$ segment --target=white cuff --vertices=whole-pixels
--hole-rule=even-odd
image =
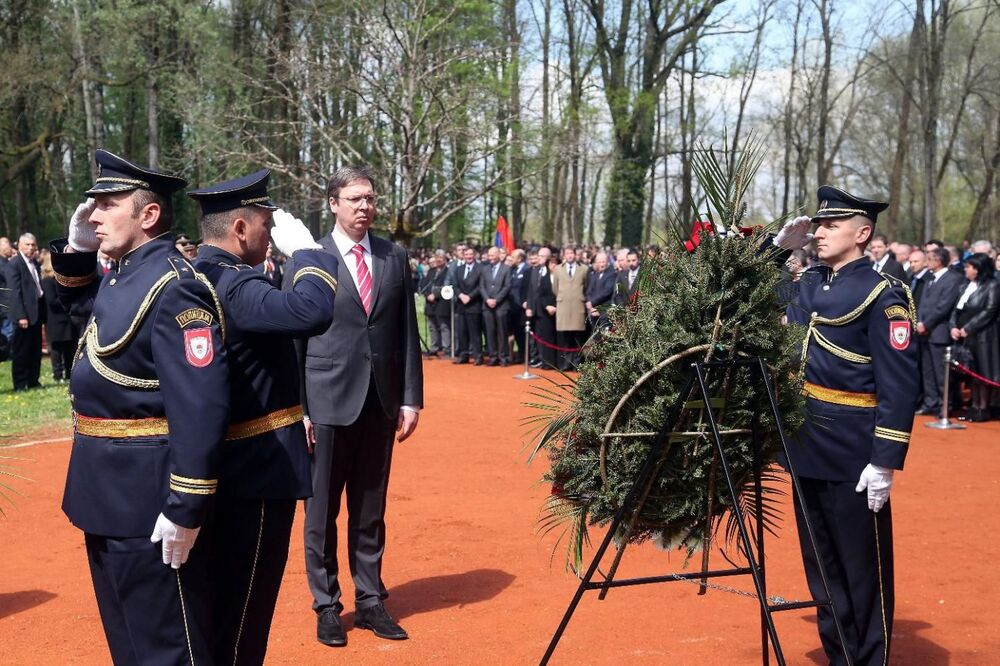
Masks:
[[[404,410],[419,414],[421,410],[421,408],[416,406],[404,405],[402,405],[400,409]]]

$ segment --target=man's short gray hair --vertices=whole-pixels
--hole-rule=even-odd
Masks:
[[[25,241],[29,241],[37,243],[37,238],[33,234],[29,232],[25,232],[20,235],[18,242],[19,244]]]

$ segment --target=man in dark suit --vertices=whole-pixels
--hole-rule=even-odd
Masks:
[[[340,622],[342,605],[337,556],[337,519],[346,486],[348,513],[348,556],[355,589],[355,628],[372,629],[379,638],[404,639],[408,636],[382,605],[388,594],[380,574],[386,539],[384,516],[395,430],[401,443],[414,432],[423,400],[421,357],[409,261],[404,248],[368,233],[376,213],[373,177],[366,167],[342,167],[333,174],[327,186],[328,203],[336,221],[332,232],[319,239],[320,245],[339,259],[338,284],[333,324],[323,333],[299,343],[304,389],[302,394],[307,436],[315,444],[312,471],[313,497],[306,502],[305,545],[307,575],[318,617],[317,639],[326,645],[346,645],[346,634]],[[285,271],[286,277],[297,275],[294,257]]]
[[[617,272],[614,299],[614,303],[620,305],[631,302],[638,288],[638,276],[640,264],[638,250],[630,249],[626,256],[625,266]]]
[[[941,411],[944,380],[944,357],[946,348],[952,343],[949,333],[949,318],[960,296],[964,280],[961,274],[948,268],[950,256],[948,251],[942,247],[935,247],[927,251],[927,267],[932,280],[924,287],[918,308],[916,333],[922,341],[922,385],[924,398],[916,413],[937,415]]]
[[[510,303],[509,312],[509,330],[512,335],[513,343],[512,363],[522,363],[524,359],[524,327],[527,290],[531,268],[525,260],[525,252],[521,249],[514,249],[509,256],[511,271],[511,287],[508,299]]]
[[[550,267],[551,251],[548,247],[541,247],[538,252],[537,264],[532,270],[529,280],[526,315],[531,320],[534,333],[542,342],[535,341],[536,359],[531,365],[538,368],[557,368],[558,356],[554,348],[556,340],[556,297],[552,288]]]
[[[496,247],[490,247],[487,253],[488,263],[481,268],[480,293],[484,304],[483,315],[486,331],[488,353],[490,357],[489,365],[494,366],[498,365],[507,366],[510,362],[510,352],[508,340],[508,321],[510,305],[508,299],[511,282],[511,269],[500,260],[500,250]]]
[[[451,346],[451,305],[449,301],[442,298],[441,291],[448,282],[448,269],[446,265],[446,258],[443,251],[439,250],[430,259],[430,268],[420,281],[418,292],[425,298],[425,305],[424,310],[430,339],[427,357],[432,359],[437,358],[438,351],[450,352]]]
[[[11,347],[13,389],[19,391],[39,387],[42,340],[42,327],[46,313],[39,265],[36,261],[37,249],[37,239],[30,233],[20,235],[17,251],[9,261],[7,273],[9,317],[14,324],[14,332]]]
[[[588,276],[588,283],[585,293],[587,311],[592,325],[596,326],[603,315],[600,308],[611,304],[614,296],[616,281],[616,274],[609,266],[607,254],[599,251],[595,256],[592,269]]]
[[[888,249],[887,238],[881,234],[877,234],[873,236],[868,248],[870,257],[872,264],[872,268],[877,272],[889,275],[899,280],[905,284],[907,280],[905,271]]]
[[[915,305],[919,307],[922,296],[926,287],[933,279],[932,275],[927,267],[926,255],[922,250],[916,249],[910,253],[909,257],[908,283]]]
[[[482,365],[482,298],[480,290],[481,274],[482,267],[476,260],[476,254],[474,248],[465,248],[463,252],[463,264],[455,269],[455,310],[458,347],[454,363],[459,364],[468,363],[471,355],[474,359],[475,365]]]

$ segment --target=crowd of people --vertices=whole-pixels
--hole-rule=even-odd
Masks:
[[[568,245],[560,250],[547,245],[507,250],[501,247],[480,248],[460,243],[447,250],[422,250],[411,253],[411,266],[418,279],[418,294],[424,299],[428,336],[425,354],[428,358],[451,355],[454,344],[454,362],[496,365],[523,362],[525,321],[532,326],[527,352],[532,367],[571,370],[580,360],[579,348],[602,321],[608,305],[625,303],[634,297],[640,264],[661,254],[658,246],[619,249]],[[1000,418],[1000,390],[992,384],[1000,381],[1000,258],[992,242],[981,240],[956,246],[933,238],[922,245],[891,241],[877,233],[866,248],[873,270],[890,275],[910,287],[916,314],[915,341],[920,350],[920,384],[922,397],[918,414],[941,415],[945,377],[945,351],[975,375],[951,372],[949,413],[974,422]],[[810,250],[795,250],[786,263],[793,280],[819,260]]]

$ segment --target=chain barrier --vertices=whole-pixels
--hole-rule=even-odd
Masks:
[[[1000,383],[991,380],[975,372],[969,368],[954,360],[951,365],[964,374],[973,378],[991,387],[1000,388]]]
[[[541,338],[535,333],[532,331],[530,334],[533,339],[544,347],[566,353],[572,353],[582,351],[583,346],[572,348],[568,348],[557,346],[548,342]]]

